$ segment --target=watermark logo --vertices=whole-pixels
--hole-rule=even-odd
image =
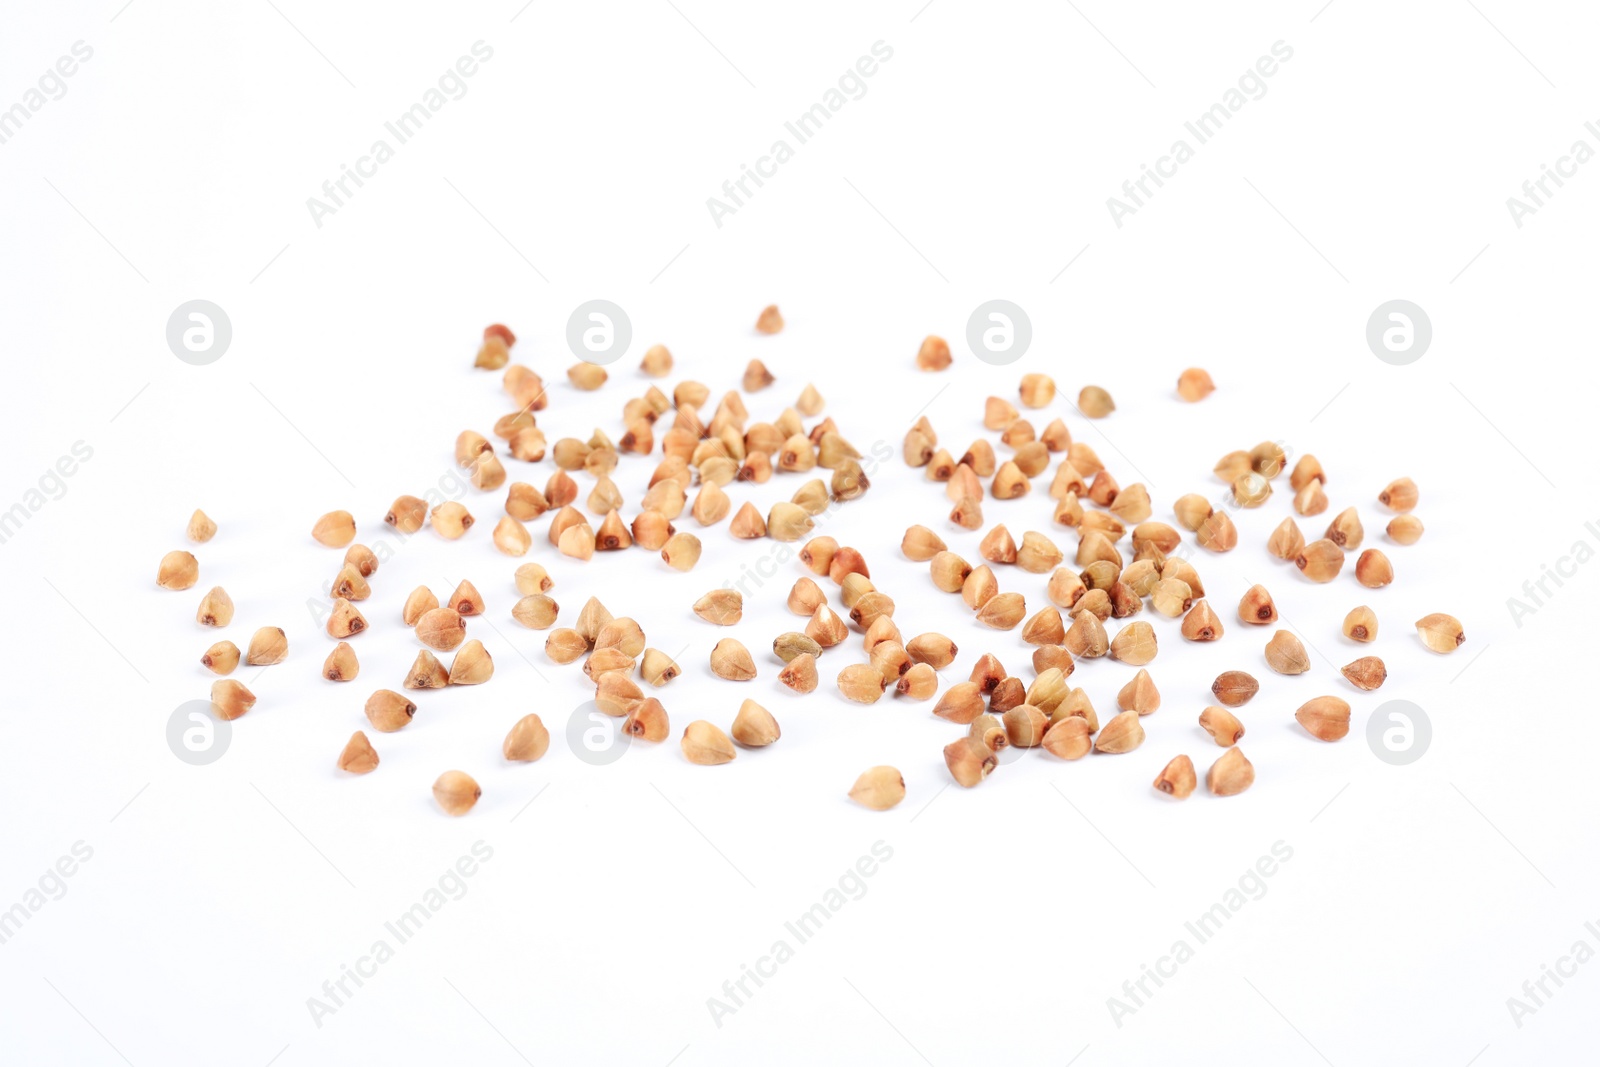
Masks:
[[[204,766],[216,762],[226,753],[231,741],[231,723],[213,716],[210,701],[192,700],[179,705],[169,718],[166,729],[167,742],[174,755],[183,762],[195,766]]]
[[[1413,702],[1402,700],[1393,700],[1380,705],[1369,718],[1366,733],[1369,746],[1379,759],[1394,766],[1408,765],[1421,759],[1431,745],[1432,733],[1431,721],[1425,711]]]
[[[1016,362],[1025,354],[1031,343],[1032,331],[1030,318],[1022,308],[1011,301],[996,299],[980,304],[969,317],[966,332],[969,348],[979,360],[990,365],[1003,366]]]
[[[231,320],[221,307],[210,301],[197,299],[180,304],[172,313],[167,323],[166,334],[169,347],[177,358],[191,365],[202,366],[215,362],[223,356],[231,344]]]
[[[1125,980],[1120,990],[1107,998],[1107,1009],[1117,1029],[1122,1029],[1125,1020],[1145,1008],[1165,984],[1178,976],[1183,965],[1194,959],[1199,949],[1225,931],[1235,917],[1251,903],[1262,899],[1269,891],[1269,882],[1294,856],[1293,846],[1279,839],[1250,866],[1203,911],[1192,920],[1184,923],[1183,934],[1175,938],[1164,953],[1154,957],[1154,963],[1140,962],[1138,977]]]
[[[606,766],[620,759],[628,750],[628,739],[622,728],[623,720],[604,714],[592,700],[575,707],[568,721],[566,735],[569,749],[582,761],[594,766]]]
[[[607,365],[619,359],[626,353],[632,338],[631,319],[621,307],[609,300],[595,299],[583,303],[573,311],[567,322],[566,335],[570,350],[580,359],[596,365]]]
[[[1415,362],[1425,354],[1431,344],[1432,330],[1430,318],[1421,307],[1410,301],[1397,299],[1380,304],[1371,314],[1365,328],[1368,346],[1379,359],[1392,365],[1401,366]]]

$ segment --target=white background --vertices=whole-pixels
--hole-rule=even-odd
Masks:
[[[1069,5],[626,3],[346,4],[113,2],[12,6],[0,44],[0,108],[14,103],[79,39],[95,54],[0,151],[7,390],[2,508],[12,506],[80,439],[94,454],[1,550],[10,672],[0,749],[0,908],[16,903],[79,840],[94,854],[0,951],[0,1024],[7,1063],[561,1063],[1051,1063],[1574,1063],[1590,1060],[1600,966],[1585,966],[1518,1028],[1506,1004],[1595,921],[1591,567],[1515,626],[1505,601],[1593,531],[1592,248],[1599,177],[1584,169],[1519,230],[1504,204],[1595,119],[1594,14],[1573,3]],[[774,549],[705,530],[706,558],[682,576],[641,550],[574,564],[536,536],[566,623],[593,593],[686,667],[662,696],[677,730],[696,717],[727,724],[745,696],[773,710],[784,738],[719,769],[688,765],[672,741],[597,769],[573,757],[563,725],[589,690],[509,618],[514,565],[488,541],[502,495],[467,493],[480,526],[456,544],[420,534],[376,574],[358,681],[337,687],[316,674],[330,644],[307,609],[339,558],[307,537],[317,514],[348,507],[371,543],[390,500],[449,473],[453,437],[511,409],[495,376],[470,368],[479,330],[502,319],[520,334],[515,355],[553,382],[546,434],[616,433],[642,348],[659,340],[718,397],[758,355],[780,379],[748,404],[770,420],[812,380],[847,437],[897,453],[825,531],[863,550],[906,635],[940,629],[962,645],[948,684],[986,650],[1027,676],[1019,634],[986,632],[896,549],[908,521],[946,528],[944,495],[898,461],[899,438],[922,408],[956,455],[981,433],[982,398],[1042,370],[1064,387],[1053,408],[1125,484],[1144,480],[1162,519],[1182,492],[1220,493],[1214,460],[1267,438],[1322,459],[1335,511],[1353,503],[1381,546],[1380,487],[1406,473],[1421,485],[1425,538],[1389,552],[1399,578],[1386,590],[1306,583],[1262,548],[1290,493],[1241,518],[1238,550],[1197,561],[1228,632],[1216,646],[1187,646],[1163,617],[1153,675],[1165,698],[1141,750],[1067,764],[1030,751],[973,791],[948,788],[939,748],[959,732],[914,703],[845,704],[830,683],[859,645],[828,652],[815,695],[787,694],[769,652],[798,563],[762,588],[733,632],[756,653],[761,677],[741,686],[708,674],[714,631],[688,606]],[[378,772],[351,780],[332,766],[372,689],[397,685],[416,648],[397,611],[417,583],[444,594],[465,576],[485,593],[490,615],[472,623],[498,664],[488,686],[423,695],[412,727],[380,737]],[[194,604],[215,583],[239,605],[229,638],[279,624],[291,637],[285,665],[238,674],[260,697],[215,765],[185,766],[164,740],[172,709],[208,692]],[[1243,717],[1258,781],[1243,797],[1167,802],[1148,783],[1178,751],[1204,769],[1219,752],[1194,724],[1212,676],[1233,666],[1263,679]],[[1119,230],[1104,204],[1281,39],[1295,54],[1226,128]],[[704,204],[881,39],[894,57],[740,212],[715,227]],[[314,225],[304,204],[481,39],[495,56],[340,212]],[[479,840],[494,855],[427,927],[319,1028],[306,1005]],[[821,932],[719,1028],[706,1006],[880,839],[894,854]],[[1265,889],[1120,1027],[1106,1006],[1280,840],[1294,851]],[[628,309],[636,346],[595,395],[565,385],[567,314],[595,296]],[[1314,654],[1309,675],[1273,676],[1232,608],[1250,581],[1265,582]],[[977,364],[962,341],[969,312],[995,296],[1028,309],[1034,347],[1009,369]],[[1362,336],[1373,307],[1413,299],[1432,316],[1433,347],[1407,368],[1374,359]],[[1380,763],[1362,735],[1374,707],[1403,697],[1427,709],[1433,748],[1408,768]],[[225,307],[235,338],[215,365],[186,366],[165,345],[168,314],[194,297]],[[167,594],[152,579],[197,505],[220,523],[194,591]],[[1319,692],[1351,701],[1356,729],[1333,746],[1310,741],[1291,712]],[[877,815],[844,799],[857,772],[886,761],[905,772],[906,803]],[[986,504],[986,522],[1047,531],[1071,553],[1039,479],[1027,500]],[[532,710],[556,735],[543,762],[511,767],[498,757],[504,730]],[[484,800],[460,821],[439,814],[427,787],[451,766],[478,776]],[[1449,658],[1424,651],[1409,624],[1431,610],[1461,617],[1468,642]],[[1100,660],[1075,675],[1106,718],[1131,667]],[[1335,668],[1369,650],[1389,662],[1383,690],[1357,694]],[[946,376],[916,374],[912,354],[928,332],[948,337],[960,359]],[[1380,641],[1362,650],[1339,637],[1339,619],[1358,602],[1379,612]],[[1176,402],[1171,381],[1187,365],[1207,366],[1220,387],[1202,406]],[[1066,403],[1090,382],[1113,392],[1116,415],[1092,426]],[[625,457],[618,477],[632,515],[654,460]],[[731,492],[765,507],[800,484],[792,475]],[[999,582],[1043,607],[1044,578],[1003,569]],[[775,300],[790,326],[764,339],[750,325]],[[975,560],[978,534],[949,529],[951,546]]]

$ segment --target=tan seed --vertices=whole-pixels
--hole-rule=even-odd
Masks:
[[[975,719],[969,728],[968,737],[980,742],[992,751],[997,751],[1009,747],[1009,739],[1002,723],[997,717],[991,714],[984,714]]]
[[[1215,511],[1202,522],[1195,532],[1197,542],[1203,547],[1211,551],[1219,553],[1230,551],[1237,545],[1237,530],[1228,514],[1224,511]]]
[[[870,578],[870,572],[864,558],[858,550],[848,546],[841,546],[835,553],[829,565],[829,578],[837,584],[842,584],[845,577],[853,572]]]
[[[428,647],[438,651],[453,651],[465,640],[466,622],[453,608],[441,607],[428,611],[417,620],[415,629],[418,640]]]
[[[1040,574],[1050,572],[1062,563],[1064,556],[1062,550],[1042,534],[1035,531],[1029,531],[1024,534],[1022,543],[1017,552],[1015,561],[1019,568],[1029,573]]]
[[[681,670],[671,657],[655,648],[645,648],[640,663],[640,675],[647,683],[658,688],[665,685],[680,674]]]
[[[216,627],[225,627],[231,622],[234,615],[234,605],[230,597],[222,587],[218,586],[212,588],[202,599],[197,609],[196,618],[201,625]]]
[[[1052,721],[1067,717],[1079,717],[1085,719],[1092,734],[1100,729],[1100,725],[1097,713],[1090,699],[1082,688],[1072,688],[1062,702],[1049,714]]]
[[[965,603],[975,611],[980,609],[999,593],[998,583],[990,568],[986,565],[981,565],[971,571],[962,585],[960,592]]]
[[[1088,754],[1093,744],[1088,722],[1083,718],[1076,716],[1067,716],[1054,722],[1045,733],[1041,743],[1043,748],[1053,755],[1066,760],[1077,760]]]
[[[1353,550],[1360,547],[1364,534],[1363,528],[1355,508],[1351,507],[1341,512],[1330,524],[1324,535],[1327,540],[1345,550]]]
[[[370,597],[371,591],[370,585],[355,566],[347,563],[334,578],[330,591],[332,596],[355,601],[365,600]]]
[[[1236,744],[1246,731],[1236,716],[1225,708],[1214,706],[1207,706],[1199,716],[1199,724],[1212,738],[1217,745],[1226,747]]]
[[[743,701],[731,727],[732,738],[740,745],[753,748],[765,747],[779,739],[781,732],[778,723],[768,710],[754,701],[748,699]]]
[[[1190,796],[1196,787],[1196,773],[1192,762],[1187,755],[1178,755],[1168,763],[1152,784],[1156,790],[1180,800]]]
[[[1266,625],[1278,620],[1278,614],[1273,599],[1264,586],[1258,584],[1250,587],[1241,599],[1238,608],[1238,615],[1241,621],[1254,625]]]
[[[485,452],[476,459],[471,468],[469,479],[476,488],[485,491],[494,491],[504,484],[507,476],[504,466],[492,452]]]
[[[224,640],[213,644],[201,657],[201,664],[216,674],[225,675],[233,672],[240,659],[240,651],[233,642]]]
[[[1031,748],[1041,746],[1049,725],[1047,717],[1036,707],[1026,704],[1020,704],[1005,710],[1002,716],[1002,720],[1009,744],[1019,748]]]
[[[401,533],[416,533],[427,519],[427,503],[416,496],[402,495],[396,498],[384,518],[385,523],[395,528]]]
[[[538,760],[547,752],[551,738],[539,715],[528,714],[517,721],[505,737],[502,748],[504,758],[513,762],[533,762]]]
[[[492,659],[480,641],[473,639],[463,644],[452,660],[448,676],[449,683],[453,685],[467,685],[480,684],[489,680],[494,672]]]
[[[1133,679],[1124,685],[1117,694],[1117,704],[1123,711],[1133,711],[1140,715],[1149,715],[1160,708],[1161,698],[1147,670],[1141,668]]]
[[[378,766],[379,758],[363,731],[358,730],[354,732],[341,752],[337,762],[338,768],[352,774],[362,775],[370,772]]]
[[[977,683],[969,681],[955,684],[946,690],[940,697],[933,709],[933,715],[961,725],[969,725],[985,711],[982,691]]]
[[[979,554],[991,563],[1008,564],[1016,562],[1017,545],[1004,524],[993,527],[979,542]]]
[[[355,652],[347,642],[339,642],[326,658],[322,668],[322,675],[325,679],[336,682],[343,682],[353,680],[359,672],[359,665]]]
[[[198,562],[191,553],[181,550],[176,550],[165,554],[158,567],[157,584],[161,588],[179,591],[191,588],[198,579]]]
[[[681,750],[688,761],[698,765],[718,765],[728,763],[736,757],[736,751],[731,740],[720,728],[704,720],[696,720],[687,726],[680,742]]]
[[[1198,530],[1201,525],[1213,512],[1212,504],[1199,494],[1187,494],[1179,499],[1174,505],[1174,513],[1180,525],[1191,532]]]
[[[481,615],[485,609],[483,598],[474,585],[469,580],[463,580],[452,593],[446,604],[462,616]]]
[[[1465,640],[1463,628],[1460,622],[1452,616],[1442,613],[1432,613],[1417,621],[1416,628],[1421,639],[1427,648],[1435,652],[1445,654],[1452,652]]]
[[[1349,730],[1351,710],[1350,705],[1337,697],[1321,696],[1305,703],[1295,713],[1296,720],[1317,739],[1328,742],[1340,740],[1348,734]]]
[[[1293,507],[1296,513],[1303,516],[1312,516],[1320,514],[1327,509],[1329,502],[1320,480],[1312,480],[1296,491],[1293,500]]]
[[[533,629],[547,629],[556,621],[559,611],[559,605],[555,600],[543,594],[535,594],[523,597],[512,606],[511,613],[513,618],[524,626]]]
[[[449,684],[449,673],[440,661],[428,649],[421,649],[418,653],[403,683],[403,688],[412,689],[443,688]]]
[[[432,792],[436,802],[446,814],[456,817],[464,815],[472,809],[481,797],[482,791],[478,784],[470,775],[458,770],[451,770],[441,774],[432,787]]]
[[[784,320],[776,305],[769,305],[761,311],[756,324],[757,332],[770,335],[780,332],[784,326]]]
[[[1097,386],[1086,386],[1080,391],[1077,407],[1087,417],[1095,419],[1105,417],[1115,410],[1115,404],[1107,391]]]
[[[504,554],[516,557],[526,554],[532,543],[531,535],[525,526],[509,514],[499,519],[492,533],[493,544]]]
[[[733,638],[724,638],[715,645],[710,656],[710,664],[712,672],[723,679],[736,681],[747,681],[756,677],[756,667],[750,654],[743,644]]]
[[[1205,370],[1198,368],[1188,368],[1181,373],[1177,382],[1177,392],[1180,398],[1191,403],[1205,399],[1215,388],[1212,378]]]
[[[968,737],[963,737],[945,746],[943,753],[947,767],[956,783],[966,788],[974,787],[984,780],[999,763],[994,752],[985,745]]]
[[[986,653],[975,662],[968,679],[976,683],[985,694],[991,693],[1007,675],[999,659],[992,654]]]
[[[921,371],[942,371],[951,365],[952,359],[949,346],[943,339],[929,334],[921,344],[916,359],[916,368]]]
[[[1112,754],[1122,754],[1136,749],[1145,740],[1145,732],[1140,721],[1140,715],[1135,711],[1124,711],[1111,718],[1100,731],[1095,742],[1096,751]]]
[[[196,509],[191,516],[186,529],[186,534],[190,540],[199,543],[208,542],[215,534],[217,530],[217,524],[207,516],[204,511]]]
[[[1231,493],[1236,504],[1245,508],[1256,508],[1265,503],[1272,493],[1272,487],[1268,479],[1252,471],[1242,475],[1231,484]]]
[[[670,373],[673,365],[673,360],[670,352],[664,345],[654,344],[646,351],[639,368],[649,376],[658,378],[663,377]]]
[[[1154,610],[1170,618],[1175,618],[1189,610],[1193,604],[1193,592],[1188,583],[1178,578],[1162,578],[1154,587],[1151,594],[1151,605]]]
[[[854,702],[866,704],[874,703],[881,697],[887,686],[884,676],[878,669],[869,664],[852,664],[845,667],[837,676],[836,683],[839,692],[847,699]]]
[[[426,586],[419,586],[409,594],[402,611],[402,618],[405,625],[414,626],[427,612],[431,611],[439,606],[437,598]]]
[[[1293,634],[1286,630],[1277,630],[1265,647],[1265,656],[1268,666],[1277,673],[1287,675],[1295,675],[1307,672],[1310,668],[1310,661],[1302,642]]]
[[[623,718],[632,713],[645,699],[641,690],[623,671],[610,671],[599,675],[596,681],[594,701],[597,710],[612,717]]]
[[[1028,701],[1027,690],[1018,677],[1006,677],[997,684],[990,696],[990,711],[1003,713]],[[1052,669],[1046,666],[1045,670]]]
[[[1369,643],[1376,639],[1378,631],[1378,621],[1374,612],[1369,607],[1359,606],[1348,613],[1343,622],[1342,631],[1347,638],[1363,643]]]
[[[1081,658],[1098,658],[1106,655],[1110,649],[1110,642],[1103,625],[1096,615],[1085,610],[1075,615],[1071,624],[1060,643],[1075,656]]]
[[[1136,666],[1142,666],[1152,661],[1156,657],[1158,649],[1155,631],[1149,623],[1137,621],[1123,626],[1108,646],[1109,653],[1114,659]]]
[[[1040,673],[1026,689],[1025,702],[1038,708],[1045,714],[1053,717],[1057,709],[1066,699],[1071,689],[1066,682],[1066,672],[1058,668],[1051,668]]]
[[[1237,747],[1229,748],[1208,770],[1206,782],[1209,791],[1215,796],[1232,796],[1244,792],[1253,784],[1255,778],[1254,767]]]
[[[1397,512],[1407,512],[1414,508],[1418,501],[1418,490],[1411,478],[1405,477],[1392,482],[1382,490],[1378,496],[1380,503]]]
[[[212,684],[210,697],[212,710],[220,719],[232,721],[248,712],[256,702],[256,696],[240,682],[230,679],[220,679]]]
[[[836,646],[846,638],[848,631],[843,621],[825,604],[819,604],[805,628],[804,633],[824,649]]]
[[[1309,579],[1318,583],[1326,583],[1332,581],[1339,574],[1344,562],[1344,552],[1332,540],[1324,539],[1305,545],[1294,558],[1295,565]]]
[[[286,659],[288,648],[286,633],[279,627],[260,627],[252,636],[246,655],[246,662],[253,666],[263,666],[281,663]]]
[[[663,514],[652,509],[646,509],[636,516],[630,528],[633,542],[642,548],[652,551],[660,551],[675,531],[672,525]]]
[[[743,599],[739,591],[728,589],[717,589],[706,594],[697,600],[693,606],[694,613],[707,622],[720,626],[732,626],[742,619]]]
[[[938,677],[933,667],[927,663],[913,664],[896,682],[896,695],[919,701],[929,699],[938,691]]]
[[[906,792],[905,782],[900,772],[892,766],[875,766],[862,773],[848,793],[849,798],[871,810],[880,811],[893,808],[904,799]]]
[[[524,563],[517,568],[513,577],[519,594],[524,596],[547,592],[555,584],[543,566],[536,563]]]
[[[493,448],[489,441],[480,434],[471,430],[465,430],[458,435],[455,445],[455,458],[458,465],[464,468],[470,468],[483,454],[492,454]]]
[[[779,682],[794,691],[803,694],[812,692],[817,688],[818,682],[815,653],[803,652],[791,658],[779,673]]]
[[[400,730],[411,722],[417,710],[417,706],[401,694],[388,690],[378,690],[370,695],[365,705],[365,713],[372,725],[381,732],[394,732]]]
[[[1185,616],[1180,628],[1181,634],[1185,639],[1196,642],[1207,642],[1217,640],[1224,634],[1222,624],[1206,600],[1197,601]]]
[[[448,501],[433,508],[430,514],[430,521],[436,532],[446,539],[453,540],[460,539],[473,524],[475,520],[463,505],[454,501]]]
[[[1270,554],[1281,560],[1295,561],[1307,544],[1302,533],[1292,518],[1285,518],[1269,537],[1267,547]]]
[[[1014,628],[1021,622],[1026,609],[1024,597],[1019,593],[1002,593],[990,597],[977,611],[976,617],[978,622],[995,629],[1006,630]]]
[[[679,532],[668,539],[661,551],[662,558],[670,567],[681,572],[686,572],[692,569],[699,559],[701,551],[701,544],[698,538],[688,532]]]
[[[930,559],[930,571],[934,585],[942,591],[949,593],[960,593],[967,579],[972,572],[972,567],[956,553],[940,550]]]
[[[596,537],[593,529],[585,522],[580,522],[563,530],[559,537],[558,549],[563,555],[580,560],[590,560],[596,549]]]
[[[1381,588],[1393,582],[1393,568],[1384,553],[1377,549],[1365,549],[1358,558],[1355,569],[1355,575],[1360,584],[1369,588]]]
[[[1395,543],[1403,545],[1413,545],[1421,538],[1423,531],[1423,525],[1420,519],[1413,515],[1408,514],[1395,517],[1386,525],[1386,533]]]
[[[606,381],[608,376],[604,368],[598,365],[584,361],[573,365],[567,369],[567,376],[575,388],[585,391],[591,391],[597,389]]]
[[[356,532],[356,524],[353,516],[347,511],[338,510],[327,513],[320,517],[313,526],[312,535],[314,539],[325,546],[343,548],[354,539]]]
[[[833,538],[826,535],[809,539],[799,554],[800,561],[814,574],[820,576],[828,576],[832,561],[839,548],[838,542]]]
[[[1386,664],[1377,656],[1366,656],[1353,661],[1341,668],[1341,672],[1351,683],[1361,690],[1368,691],[1379,688],[1387,678]]]
[[[650,697],[644,699],[630,711],[624,722],[623,729],[630,737],[650,742],[664,741],[671,731],[667,714],[659,700]]]
[[[1231,707],[1238,707],[1248,703],[1259,690],[1259,683],[1249,673],[1234,670],[1224,672],[1215,679],[1211,687],[1211,691],[1221,704]]]
[[[554,663],[565,664],[573,662],[590,650],[589,642],[574,628],[558,628],[550,632],[545,645],[545,653]]]
[[[924,633],[913,637],[904,647],[914,662],[927,664],[936,669],[942,669],[954,661],[958,651],[956,644],[946,636],[936,633]]]

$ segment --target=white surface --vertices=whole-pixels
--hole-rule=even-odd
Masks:
[[[221,5],[138,0],[13,12],[0,45],[5,106],[80,38],[95,54],[0,153],[7,321],[6,508],[79,439],[94,457],[4,546],[10,686],[0,750],[0,907],[11,906],[78,840],[94,854],[0,951],[5,1060],[20,1063],[636,1063],[1067,1063],[1572,1063],[1585,1059],[1600,975],[1586,965],[1518,1028],[1505,1002],[1583,938],[1594,911],[1590,567],[1516,628],[1504,600],[1593,531],[1591,314],[1596,182],[1584,169],[1518,230],[1504,200],[1587,132],[1594,16],[1577,5],[1230,4],[1227,9],[932,5],[555,5]],[[846,705],[830,684],[853,648],[828,653],[816,695],[788,696],[767,651],[798,564],[785,564],[735,627],[762,667],[747,686],[708,676],[715,631],[688,613],[692,600],[774,549],[710,530],[699,569],[679,576],[642,551],[572,565],[539,540],[566,622],[592,592],[686,667],[663,695],[675,727],[761,699],[783,723],[782,741],[719,769],[688,766],[672,742],[595,769],[570,754],[560,727],[588,690],[510,618],[512,563],[489,544],[501,494],[467,494],[481,525],[458,544],[420,534],[377,573],[357,682],[337,687],[316,677],[329,644],[306,610],[339,558],[306,537],[317,514],[349,507],[369,542],[389,501],[450,472],[453,435],[510,410],[496,377],[469,367],[479,329],[498,319],[553,387],[547,434],[614,432],[642,347],[660,339],[717,397],[760,355],[780,377],[750,408],[769,419],[811,379],[856,445],[898,441],[921,407],[956,454],[981,432],[981,401],[1032,369],[1111,390],[1119,410],[1096,426],[1054,404],[1124,483],[1146,480],[1162,519],[1182,492],[1218,493],[1214,459],[1271,437],[1323,460],[1335,509],[1355,503],[1379,545],[1378,488],[1405,473],[1422,486],[1423,542],[1389,550],[1400,578],[1386,591],[1304,583],[1261,548],[1290,494],[1242,518],[1239,550],[1198,562],[1228,631],[1217,646],[1187,646],[1159,616],[1161,707],[1137,753],[1065,764],[1031,752],[973,791],[948,789],[939,747],[958,732],[916,704]],[[397,684],[417,646],[395,617],[414,584],[445,592],[466,575],[488,598],[497,676],[482,689],[426,694],[410,729],[378,738],[379,771],[346,781],[332,767],[372,688]],[[942,629],[962,646],[953,681],[986,649],[1020,672],[1028,656],[1017,635],[984,632],[894,549],[908,520],[943,527],[944,496],[894,459],[826,531],[864,551],[906,634]],[[249,680],[260,698],[215,766],[186,767],[165,746],[167,716],[208,689],[194,604],[216,582],[239,604],[231,639],[271,623],[290,631],[290,661]],[[1259,782],[1241,798],[1163,802],[1148,782],[1180,750],[1204,769],[1218,752],[1194,725],[1211,677],[1229,666],[1254,670],[1264,690],[1243,712]],[[346,207],[315,228],[304,203],[481,38],[495,56]],[[703,204],[880,39],[895,52],[849,105],[720,230]],[[1104,203],[1280,39],[1295,57],[1121,230]],[[480,840],[494,850],[467,888],[319,1029],[306,1004]],[[1294,858],[1136,1014],[1116,1025],[1106,1005],[1281,840]],[[716,1025],[706,1006],[881,839],[894,856],[739,1012]],[[629,309],[636,347],[598,395],[564,385],[566,315],[596,295]],[[1316,653],[1309,676],[1274,677],[1232,607],[1250,580],[1265,582]],[[1000,295],[1030,311],[1035,347],[1010,369],[978,365],[961,341],[971,308]],[[1415,766],[1380,764],[1359,733],[1373,707],[1398,697],[1427,708],[1436,739]],[[1435,343],[1409,368],[1380,364],[1362,338],[1372,308],[1400,296],[1429,310]],[[173,307],[200,296],[229,311],[233,348],[207,368],[179,363],[162,336]],[[156,591],[153,570],[199,505],[221,524],[191,593]],[[1320,691],[1351,700],[1358,729],[1334,746],[1307,740],[1291,711]],[[907,802],[873,815],[843,797],[858,771],[883,761],[903,768]],[[540,764],[507,767],[497,752],[510,722],[533,709],[557,735]],[[450,766],[477,774],[486,796],[464,820],[439,815],[427,786]],[[1409,622],[1434,609],[1462,618],[1469,642],[1448,659],[1421,650]],[[987,522],[1048,531],[1044,477],[1026,501],[986,504]],[[1391,678],[1378,694],[1355,694],[1332,669],[1366,651],[1385,657]],[[913,374],[910,359],[927,332],[946,335],[961,360],[946,377]],[[1105,716],[1131,668],[1102,660],[1076,674]],[[1363,601],[1383,619],[1379,643],[1361,651],[1338,637],[1339,619]],[[1209,367],[1221,388],[1199,407],[1174,401],[1170,382],[1191,363]],[[1043,607],[1044,578],[1003,571],[1000,583]],[[622,460],[630,514],[654,460]],[[783,476],[732,495],[768,504],[800,483]],[[775,299],[790,325],[770,340],[749,325]],[[973,559],[979,534],[950,533]]]

